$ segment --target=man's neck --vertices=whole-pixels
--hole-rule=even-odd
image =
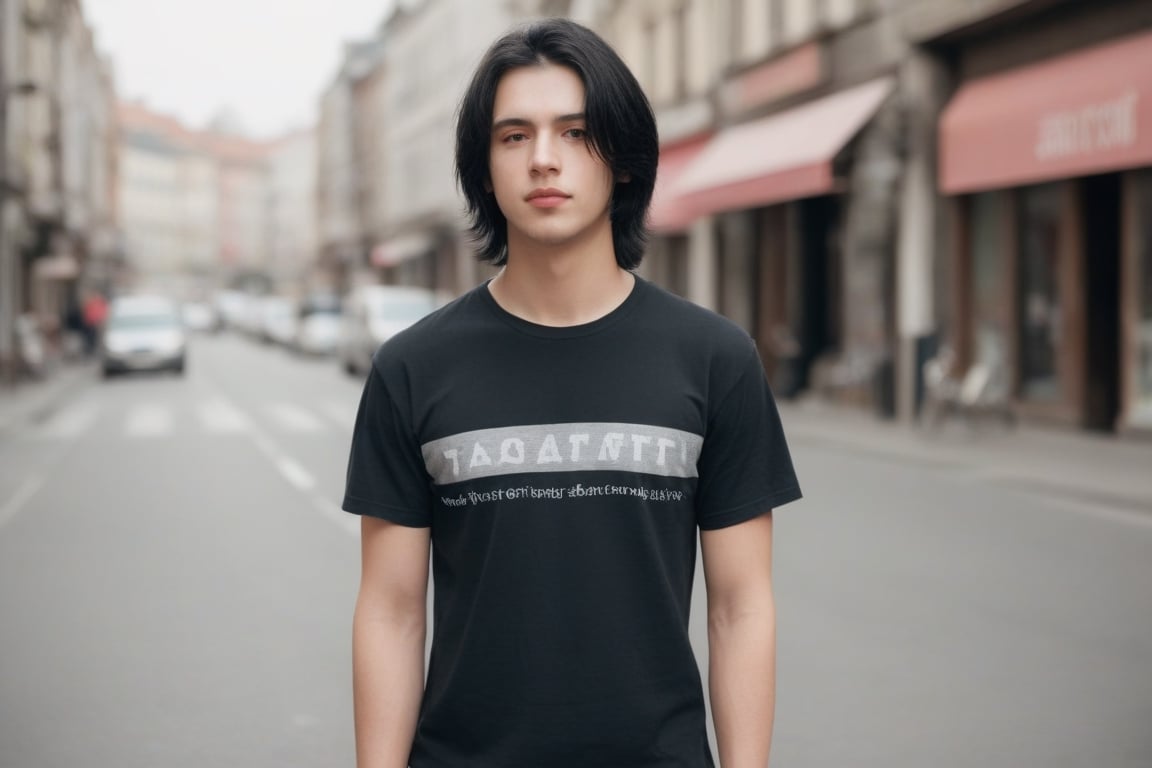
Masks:
[[[609,233],[607,243],[587,243],[569,248],[531,249],[510,244],[508,261],[505,267],[489,284],[489,291],[500,306],[512,314],[539,325],[561,327],[585,324],[605,316],[623,303],[634,287],[635,277],[617,264]]]

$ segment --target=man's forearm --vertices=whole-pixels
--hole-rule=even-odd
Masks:
[[[407,768],[423,691],[425,631],[425,616],[395,617],[372,615],[358,606],[353,625],[353,676],[357,764],[358,768]]]
[[[764,768],[768,765],[775,706],[775,613],[773,604],[769,599],[761,608],[731,616],[709,614],[709,684],[711,704],[722,768]]]

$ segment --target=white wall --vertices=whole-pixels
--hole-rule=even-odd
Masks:
[[[178,270],[182,257],[179,238],[182,204],[179,188],[179,158],[169,152],[139,147],[129,140],[123,143],[121,148],[120,203],[127,255],[137,270],[145,274],[174,272]]]
[[[271,270],[282,280],[300,279],[317,256],[316,202],[315,195],[317,172],[317,137],[313,131],[298,133],[281,141],[270,154],[270,214],[271,222],[269,257]]]

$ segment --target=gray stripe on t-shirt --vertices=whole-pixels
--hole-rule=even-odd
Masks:
[[[598,470],[613,470],[683,478],[696,477],[703,437],[692,433],[664,427],[624,423],[566,423],[503,427],[466,432],[430,441],[421,447],[427,470],[436,484],[440,485],[488,477],[536,472],[564,472]]]

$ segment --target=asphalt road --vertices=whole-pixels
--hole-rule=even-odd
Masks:
[[[349,628],[358,574],[357,520],[338,510],[352,420],[362,382],[343,375],[331,360],[306,360],[232,336],[197,340],[186,377],[146,376],[91,383],[46,418],[0,437],[0,768],[67,768],[352,766]],[[775,569],[779,607],[779,693],[773,765],[782,767],[1149,768],[1152,756],[1152,520],[999,487],[928,462],[907,463],[800,439],[793,448],[806,499],[776,512]],[[706,670],[700,580],[692,632]]]

